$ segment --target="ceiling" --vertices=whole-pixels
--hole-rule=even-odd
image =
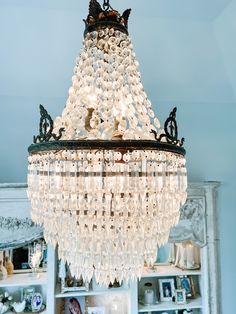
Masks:
[[[130,20],[130,32],[141,69],[143,83],[151,100],[155,102],[159,101],[202,102],[222,102],[235,100],[236,84],[233,80],[235,72],[232,67],[235,58],[229,54],[227,50],[230,45],[230,36],[225,46],[225,27],[227,19],[226,13],[232,11],[232,5],[236,0],[149,0],[145,2],[140,0],[111,0],[115,8],[122,10],[130,6],[133,10]],[[0,36],[1,40],[0,61],[0,95],[6,95],[12,97],[61,97],[66,98],[71,82],[71,78],[75,60],[79,53],[82,43],[82,37],[84,26],[82,19],[88,14],[88,0],[0,0]],[[214,25],[220,16],[224,17],[223,22],[215,30]],[[235,20],[231,16],[230,21]]]
[[[150,0],[146,1],[142,0],[110,0],[111,4],[118,8],[132,7],[135,13],[139,16],[167,18],[181,18],[200,20],[213,20],[218,16],[231,1],[232,0]],[[78,10],[78,12],[87,12],[87,5],[89,0],[39,0],[1,0],[1,7],[8,6],[6,7],[39,8],[65,10]]]
[[[199,164],[194,171],[197,178],[204,177],[199,153],[211,150],[209,143],[221,142],[227,144],[223,139],[232,136],[232,132],[225,133],[233,123],[236,99],[236,65],[235,61],[236,47],[234,39],[236,31],[236,0],[229,1],[217,0],[149,0],[145,2],[140,0],[111,0],[115,8],[121,10],[129,7],[133,8],[129,26],[134,49],[140,64],[143,85],[161,121],[165,120],[168,112],[175,106],[179,107],[178,116],[182,134],[188,134],[187,150],[191,151],[192,165]],[[25,181],[27,146],[32,140],[32,135],[38,133],[38,105],[42,103],[53,117],[61,113],[67,97],[76,58],[82,45],[84,25],[82,20],[88,13],[88,0],[0,0],[0,103],[1,127],[8,136],[3,136],[2,145],[4,152],[0,156],[1,172],[0,181]],[[217,144],[211,156],[217,155],[219,161],[220,157]],[[226,128],[220,124],[225,119]],[[229,152],[227,158],[233,158]],[[228,149],[220,150],[221,154]],[[207,177],[214,178],[214,174]],[[223,117],[228,114],[227,120]],[[218,167],[219,171],[225,168]]]

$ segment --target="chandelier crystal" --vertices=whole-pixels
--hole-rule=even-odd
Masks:
[[[176,108],[171,112],[162,130],[159,120],[155,116],[141,82],[139,68],[128,32],[128,21],[130,10],[126,10],[122,16],[110,6],[109,1],[104,1],[103,9],[96,0],[90,0],[89,17],[85,20],[86,26],[82,50],[77,58],[68,99],[61,116],[56,118],[54,122],[44,107],[40,105],[40,123],[39,134],[29,148],[28,185],[28,195],[31,201],[33,221],[43,226],[46,241],[58,247],[59,258],[70,265],[71,272],[75,277],[90,281],[94,274],[98,284],[108,284],[115,281],[127,281],[141,277],[144,263],[153,264],[156,259],[157,247],[165,244],[168,240],[170,229],[179,222],[179,211],[186,199],[187,180],[183,144],[183,139],[179,142],[176,118]]]

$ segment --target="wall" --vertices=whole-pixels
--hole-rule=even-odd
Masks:
[[[236,24],[235,19],[235,0],[231,2],[218,18],[213,21],[214,16],[206,16],[206,12],[212,12],[211,7],[202,15],[203,7],[197,7],[196,1],[191,1],[192,7],[168,14],[160,13],[158,5],[150,15],[145,6],[142,11],[143,2],[130,1],[130,5],[134,8],[130,28],[146,91],[153,103],[154,109],[163,122],[173,107],[178,105],[178,117],[180,128],[180,134],[186,137],[186,143],[189,177],[190,181],[215,180],[222,182],[219,195],[219,222],[221,242],[222,292],[223,314],[230,314],[236,311],[236,298],[234,297],[236,248],[234,241],[236,216],[235,207],[235,193],[236,189],[235,172],[235,158],[236,154],[235,133],[236,100],[235,95],[236,82],[235,59],[235,44],[232,40]],[[85,4],[79,9],[79,5],[74,1],[70,2],[70,10],[62,0],[56,6],[53,0],[48,6],[44,0],[41,4],[35,5],[28,1],[22,1],[23,5],[16,1],[3,1],[0,12],[0,36],[1,40],[0,57],[0,114],[1,118],[0,129],[1,134],[0,163],[0,182],[26,182],[26,169],[27,147],[32,141],[32,136],[37,133],[39,117],[38,106],[42,102],[53,116],[60,114],[65,102],[75,60],[81,46],[83,25],[80,20],[86,15]],[[189,1],[183,1],[183,5],[189,5]],[[119,7],[126,7],[126,1]]]

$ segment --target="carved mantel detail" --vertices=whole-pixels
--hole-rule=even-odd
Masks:
[[[201,247],[206,246],[206,232],[205,227],[206,223],[205,210],[205,199],[202,197],[189,197],[184,205],[181,209],[180,217],[180,221],[178,225],[172,229],[170,235],[169,242],[176,243],[187,241],[191,241],[197,245]]]

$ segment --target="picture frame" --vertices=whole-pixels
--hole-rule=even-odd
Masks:
[[[60,260],[59,267],[59,273],[58,275],[60,279],[61,287],[61,293],[73,292],[84,291],[89,291],[89,283],[86,281],[85,283],[82,278],[78,279],[77,279],[72,276],[71,275],[70,270],[68,265],[61,261]]]
[[[177,305],[181,305],[186,304],[186,293],[185,289],[177,289],[175,292],[175,302]]]
[[[175,288],[174,279],[172,278],[170,279],[159,279],[159,284],[160,300],[161,302],[172,301],[172,300],[175,295]]]
[[[185,289],[186,293],[186,298],[195,298],[196,295],[195,290],[193,278],[190,276],[178,276],[176,277],[177,287],[179,289]]]
[[[26,306],[25,308],[29,310],[31,310],[32,300],[32,298],[35,293],[35,287],[25,287],[21,289],[21,301],[25,300],[26,302]]]
[[[36,312],[40,311],[41,307],[42,309],[43,303],[43,298],[41,294],[39,293],[34,293],[31,300],[31,306],[32,312]]]
[[[29,258],[30,248],[36,243],[40,244],[42,248],[42,256],[39,267],[37,268],[39,272],[46,272],[47,270],[47,246],[44,239],[42,237],[31,242],[26,244],[26,245],[15,248],[10,249],[5,251],[4,254],[9,257],[9,260],[13,263],[14,267],[13,273],[16,274],[26,273],[30,273],[33,271],[32,270],[29,264]]]
[[[88,314],[105,314],[105,307],[88,307]]]
[[[85,297],[68,297],[70,298],[66,298],[65,301],[63,312],[60,313],[63,314],[85,314]]]

